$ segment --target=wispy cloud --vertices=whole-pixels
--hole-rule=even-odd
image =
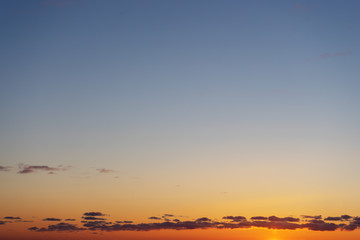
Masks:
[[[324,53],[320,54],[319,58],[320,57],[322,59],[326,59],[336,57],[342,57],[347,56],[351,54],[351,52],[337,52],[333,53],[329,52]]]
[[[99,169],[95,169],[100,173],[113,173],[116,171],[114,170],[103,168]]]
[[[19,166],[20,170],[19,169],[18,174],[24,174],[33,173],[39,171],[49,172],[47,173],[50,174],[54,174],[54,172],[59,171],[65,171],[71,168],[71,166],[66,166],[60,165],[57,167],[51,167],[44,165],[24,165],[20,164]]]
[[[12,167],[6,166],[0,166],[0,171],[10,171]]]

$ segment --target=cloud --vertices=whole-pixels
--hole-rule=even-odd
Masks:
[[[63,219],[55,218],[47,218],[43,219],[43,221],[60,221]]]
[[[323,59],[325,59],[335,57],[342,57],[347,56],[351,54],[351,52],[347,51],[349,52],[339,52],[331,53],[329,52],[320,54],[320,58]]]
[[[10,171],[12,167],[6,166],[0,166],[0,171]]]
[[[65,219],[65,221],[76,221],[76,219]]]
[[[268,220],[268,218],[263,216],[255,216],[250,218],[252,219],[250,220]]]
[[[350,220],[352,217],[353,216],[347,215],[343,215],[340,217],[344,220]]]
[[[8,219],[19,220],[22,218],[18,217],[7,216],[5,217],[4,218],[4,219]]]
[[[279,218],[275,216],[270,216],[269,219],[269,221],[274,221],[289,222],[299,222],[300,220],[299,218],[287,217],[283,218]]]
[[[183,221],[176,219],[169,221],[167,219],[156,217],[151,217],[148,219],[157,220],[162,220],[162,222],[142,223],[135,224],[131,221],[117,221],[114,223],[103,218],[99,218],[98,216],[104,216],[104,214],[100,212],[86,212],[83,217],[86,221],[82,221],[84,227],[77,227],[76,225],[65,223],[60,223],[43,228],[33,227],[28,230],[40,232],[57,231],[78,231],[82,230],[101,231],[140,231],[163,230],[210,229],[226,229],[249,228],[254,227],[272,229],[282,229],[286,230],[307,229],[313,231],[330,231],[341,230],[352,231],[360,228],[360,218],[347,215],[342,215],[342,217],[329,217],[323,220],[319,219],[321,216],[302,215],[302,219],[307,221],[305,222],[300,222],[300,218],[269,216],[271,217],[257,216],[251,217],[249,222],[244,216],[225,216],[221,218],[227,221],[216,221],[207,217],[202,217],[192,221]],[[338,224],[325,221],[333,221],[334,218],[346,219],[350,222],[342,221]]]
[[[116,223],[133,223],[133,221],[128,221],[124,220],[126,221],[116,221]]]
[[[320,215],[310,216],[312,215],[302,215],[302,218],[307,219],[322,219],[322,216]]]
[[[70,231],[68,232],[77,231],[86,230],[86,228],[80,228],[73,224],[65,223],[62,222],[55,225],[49,225],[49,226],[45,228],[41,228],[33,227],[29,228],[28,230],[39,232],[43,232],[60,231]]]
[[[351,52],[337,52],[336,51],[335,56],[346,56],[351,54]]]
[[[51,167],[44,165],[20,165],[20,170],[17,172],[20,174],[25,174],[32,173],[38,171],[45,171],[49,173],[50,174],[54,174],[55,171],[65,171],[71,168],[71,166],[64,166],[60,165],[57,167]]]
[[[0,221],[0,225],[4,225],[6,223],[4,221]]]
[[[106,215],[100,212],[87,212],[82,215],[87,216],[104,216]]]
[[[246,217],[240,216],[224,216],[223,219],[233,220],[231,221],[235,222],[246,221]]]
[[[94,217],[90,216],[86,216],[84,217],[85,216],[81,217],[86,220],[107,220],[104,218]]]
[[[114,170],[102,168],[103,169],[95,169],[100,173],[114,173],[115,171]]]
[[[201,217],[203,218],[198,218],[198,219],[194,221],[196,222],[211,222],[212,220],[206,217]]]
[[[310,230],[317,231],[334,231],[340,227],[341,226],[333,223],[327,223],[321,220],[313,220],[309,223],[303,224],[303,227],[306,228]]]
[[[328,217],[323,220],[330,221],[340,221],[343,219],[340,217]]]

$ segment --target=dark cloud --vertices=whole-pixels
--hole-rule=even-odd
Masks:
[[[255,216],[250,218],[252,219],[250,220],[268,220],[268,217],[260,216]]]
[[[172,229],[176,230],[197,229],[226,229],[249,228],[254,227],[272,229],[282,229],[287,230],[306,229],[314,231],[329,231],[342,230],[351,231],[360,228],[360,217],[351,217],[348,215],[342,215],[341,219],[346,219],[349,221],[342,221],[338,224],[325,221],[332,221],[331,219],[340,217],[330,217],[323,220],[319,219],[322,216],[312,216],[306,215],[302,217],[307,221],[300,223],[300,218],[288,217],[280,217],[274,216],[266,217],[260,216],[250,217],[251,221],[247,221],[245,217],[241,216],[224,216],[223,219],[227,221],[216,221],[206,217],[202,217],[192,221],[180,221],[178,218],[171,221],[165,220],[158,217],[151,217],[148,219],[157,220],[162,220],[162,222],[142,223],[135,224],[131,221],[117,221],[113,223],[97,216],[105,216],[100,212],[86,212],[83,217],[83,227],[78,227],[74,225],[62,222],[55,225],[50,225],[45,228],[31,227],[29,230],[40,232],[55,231],[77,231],[81,230],[102,231],[140,231],[163,230],[168,230]]]
[[[343,219],[340,217],[328,217],[323,220],[327,221],[340,221]]]
[[[100,220],[101,221],[93,221],[85,222],[83,226],[88,228],[89,230],[93,230],[100,229],[112,224],[111,222],[108,222]]]
[[[174,217],[174,215],[172,214],[164,214],[163,217]]]
[[[103,169],[95,169],[100,173],[114,173],[115,171],[114,170],[102,168]]]
[[[242,216],[224,216],[223,219],[232,220],[234,222],[246,221],[246,217]]]
[[[124,220],[126,221],[116,221],[116,223],[133,223],[133,221],[128,221]]]
[[[47,218],[43,219],[43,221],[60,221],[63,219],[55,218]]]
[[[51,167],[44,165],[20,165],[20,170],[17,172],[20,174],[25,174],[32,173],[38,171],[45,171],[49,173],[50,174],[54,174],[55,171],[65,171],[72,167],[70,166],[64,166],[60,165],[57,167]]]
[[[86,228],[80,228],[75,225],[67,223],[64,223],[62,222],[55,225],[49,225],[49,226],[45,228],[41,228],[33,227],[29,228],[28,230],[39,232],[43,232],[60,231],[70,231],[68,232],[77,231],[86,230]]]
[[[194,221],[196,222],[211,222],[212,220],[206,217],[201,217],[203,218],[198,218],[198,219]]]
[[[321,220],[313,220],[309,223],[303,224],[303,227],[309,229],[309,230],[318,231],[334,231],[340,227],[339,225],[332,223],[327,223]]]
[[[10,219],[19,220],[22,218],[18,217],[7,216],[3,218],[6,219]]]
[[[302,228],[301,225],[295,223],[291,223],[286,221],[255,221],[248,224],[252,227],[256,227],[272,229],[282,229],[293,230],[297,229]]]
[[[12,167],[4,166],[0,166],[0,171],[10,171]]]
[[[348,220],[352,219],[352,216],[348,215],[343,215],[340,217],[344,220]]]
[[[76,219],[65,219],[65,221],[76,221]]]
[[[83,216],[82,218],[86,220],[107,220],[105,218],[93,217],[92,216],[86,217]]]
[[[319,219],[317,220],[322,219],[322,216],[320,215],[314,215],[316,216],[310,215],[302,215],[302,218],[309,219]]]
[[[0,225],[4,225],[6,223],[4,221],[0,221]]]
[[[106,215],[100,212],[87,212],[82,215],[87,216],[104,216]]]
[[[269,219],[269,221],[275,221],[290,222],[299,222],[300,220],[299,218],[295,218],[291,217],[280,218],[275,216],[271,216],[267,219]]]

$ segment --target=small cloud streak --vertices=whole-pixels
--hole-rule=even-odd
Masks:
[[[321,215],[314,215],[316,216],[308,215],[302,215],[302,218],[307,219],[315,219],[319,220],[323,218],[322,217]]]
[[[326,53],[320,54],[319,58],[320,57],[322,59],[326,59],[334,57],[343,57],[347,56],[351,54],[351,52],[340,52],[332,53],[328,52]]]
[[[0,166],[0,171],[10,171],[12,167],[6,166]]]
[[[66,171],[72,167],[70,166],[64,166],[60,165],[57,167],[51,167],[44,165],[21,165],[19,166],[20,170],[19,169],[18,174],[26,174],[33,173],[39,171],[44,171],[49,173],[47,174],[54,174],[54,172],[59,171]]]
[[[95,169],[100,173],[113,173],[116,171],[109,169],[102,168],[100,169]]]
[[[100,212],[87,212],[82,215],[87,216],[104,216],[106,215]]]
[[[21,218],[19,217],[6,216],[5,218],[4,216],[4,219],[8,219],[17,220],[21,220]]]
[[[47,218],[43,219],[43,221],[60,221],[63,219],[55,218]]]

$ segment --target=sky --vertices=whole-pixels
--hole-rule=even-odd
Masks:
[[[360,57],[359,0],[319,0],[225,0],[120,0],[1,0],[0,5],[0,232],[0,239],[30,240],[35,239],[156,239],[267,240],[360,239],[359,173],[360,109]]]

